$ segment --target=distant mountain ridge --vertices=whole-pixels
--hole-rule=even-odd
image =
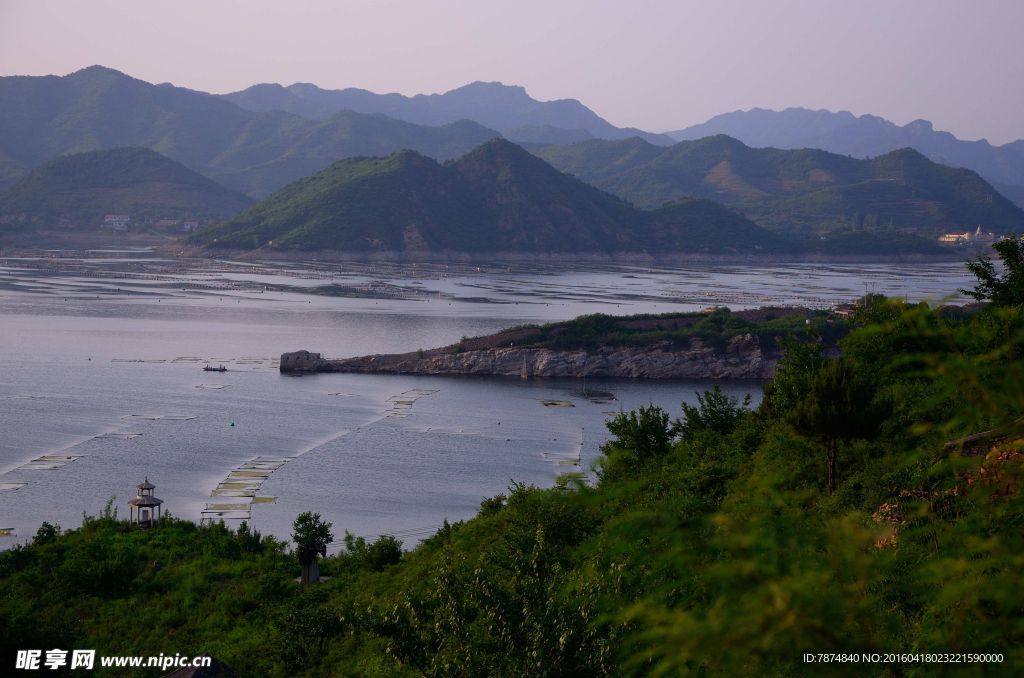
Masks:
[[[686,199],[653,211],[643,211],[559,171],[511,142],[495,138],[454,162],[442,164],[409,150],[384,158],[356,158],[339,161],[327,169],[290,185],[230,220],[189,237],[187,244],[275,251],[310,250],[423,253],[443,251],[467,252],[578,253],[647,252],[652,255],[683,252],[728,254],[794,251],[795,245],[709,200]]]
[[[783,149],[816,148],[857,158],[874,157],[903,148],[913,148],[935,162],[954,167],[963,167],[974,170],[991,182],[1024,188],[1024,139],[1000,146],[992,146],[986,141],[964,141],[947,132],[936,131],[928,120],[916,120],[902,127],[877,116],[865,115],[857,117],[846,111],[811,110],[802,108],[790,108],[780,111],[755,108],[748,111],[737,111],[716,116],[706,122],[666,134],[677,141],[693,140],[718,134],[725,134],[753,147],[771,147]]]
[[[866,161],[815,149],[782,150],[771,148],[752,148],[728,136],[720,135],[693,141],[684,141],[664,150],[637,139],[618,141],[590,140],[562,146],[545,146],[532,152],[562,170],[644,208],[654,208],[683,196],[706,197],[733,208],[764,227],[783,233],[807,236],[843,232],[863,232],[888,235],[915,228],[928,237],[952,230],[981,228],[999,233],[1024,232],[1024,211],[971,170],[953,168],[932,162],[913,149],[902,149]]]
[[[345,157],[387,156],[405,148],[442,161],[458,158],[485,141],[503,135],[596,185],[651,209],[686,195],[705,196],[770,219],[775,226],[781,225],[779,209],[795,209],[791,223],[813,231],[816,223],[882,219],[889,223],[925,223],[1016,222],[987,214],[979,203],[954,208],[940,196],[924,202],[902,196],[904,216],[881,206],[881,192],[866,201],[849,197],[847,189],[786,195],[768,190],[759,202],[724,188],[708,189],[729,166],[723,166],[704,183],[680,183],[666,168],[669,137],[614,127],[576,100],[535,101],[522,88],[479,82],[438,95],[379,95],[363,90],[326,90],[310,85],[262,85],[221,97],[164,83],[153,85],[95,65],[62,77],[0,77],[0,191],[10,187],[40,164],[63,155],[114,147],[148,147],[234,190],[258,200]],[[1024,139],[996,148],[984,142],[963,142],[946,133],[935,132],[925,120],[901,128],[876,117],[787,108],[787,112],[755,111],[727,114],[675,135],[708,133],[715,125],[738,128],[757,144],[843,146],[853,155],[883,155],[880,150],[912,135],[927,157],[948,165],[973,167],[1005,195],[1024,205]],[[580,166],[560,148],[572,143],[589,144]],[[365,113],[337,107],[342,105],[385,112]],[[825,201],[821,206],[808,203],[810,193]]]
[[[26,214],[34,228],[66,227],[81,230],[96,230],[107,213],[130,215],[133,224],[144,223],[151,225],[158,220],[193,220],[205,225],[235,216],[250,206],[252,200],[148,148],[113,148],[62,156],[42,164],[0,196],[0,214]]]
[[[406,96],[398,94],[378,94],[362,89],[327,90],[309,83],[297,83],[287,87],[276,84],[259,84],[242,91],[218,96],[248,110],[259,112],[282,110],[313,119],[323,119],[335,112],[345,109],[363,113],[382,113],[390,117],[418,124],[442,125],[465,119],[469,119],[500,132],[514,141],[536,141],[513,133],[520,128],[548,127],[558,131],[560,144],[570,141],[564,135],[583,129],[595,138],[620,139],[638,136],[653,144],[667,146],[674,142],[666,135],[649,133],[635,128],[619,128],[612,125],[575,99],[566,99],[544,102],[532,99],[523,87],[505,85],[499,82],[475,82],[442,94]]]
[[[254,113],[216,96],[166,84],[153,85],[111,69],[95,66],[64,76],[9,76],[0,79],[0,190],[10,186],[41,163],[66,154],[114,147],[133,146],[150,148],[251,197],[260,198],[297,179],[320,170],[343,157],[362,155],[387,155],[408,147],[441,160],[457,157],[500,133],[467,120],[439,127],[418,125],[382,116],[341,111],[320,122],[278,110]]]
[[[255,198],[265,197],[291,182],[324,169],[339,159],[360,156],[386,156],[403,149],[412,149],[439,160],[455,159],[481,143],[500,135],[468,119],[436,127],[414,124],[380,115],[368,115],[345,110],[337,112],[323,122],[298,120],[289,114],[277,111],[265,113],[242,133],[206,170],[207,175],[229,186],[236,187]]]

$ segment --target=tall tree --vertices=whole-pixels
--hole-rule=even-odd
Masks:
[[[836,489],[836,476],[839,441],[873,438],[877,429],[879,420],[872,405],[875,393],[871,384],[857,374],[853,366],[844,359],[825,361],[810,381],[810,389],[805,399],[790,414],[789,420],[800,433],[817,438],[824,446],[827,468],[827,483],[830,494]]]
[[[322,521],[320,513],[314,513],[307,511],[300,514],[293,523],[293,533],[292,537],[296,545],[299,560],[303,568],[303,582],[308,572],[312,582],[318,580],[318,568],[316,562],[319,556],[326,556],[327,546],[333,541],[334,536],[330,529],[333,524]]]

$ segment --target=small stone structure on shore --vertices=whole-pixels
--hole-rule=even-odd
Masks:
[[[300,372],[307,371],[319,371],[314,367],[323,361],[320,353],[314,353],[304,350],[287,353],[282,354],[280,364],[280,371],[285,372],[296,371]]]

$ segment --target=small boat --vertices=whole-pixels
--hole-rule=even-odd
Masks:
[[[218,367],[213,367],[209,365],[204,365],[203,370],[210,372],[227,372],[225,365],[221,365]]]

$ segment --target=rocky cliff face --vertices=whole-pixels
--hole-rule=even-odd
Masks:
[[[326,360],[305,351],[283,354],[280,370],[295,372],[391,373],[397,372],[448,375],[488,375],[522,377],[586,377],[764,379],[773,377],[777,357],[765,355],[756,336],[748,334],[732,337],[723,352],[696,339],[685,349],[673,348],[668,341],[641,347],[604,347],[593,350],[556,351],[542,348],[494,348],[486,350],[451,351],[368,356],[337,360]]]

